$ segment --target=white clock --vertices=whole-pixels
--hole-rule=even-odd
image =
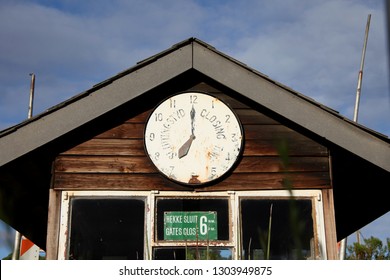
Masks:
[[[219,99],[211,95],[201,92],[183,92],[170,97],[159,104],[151,113],[145,125],[144,138],[146,152],[156,168],[168,178],[178,183],[198,185],[208,183],[219,178],[232,169],[239,157],[243,148],[243,130],[239,119],[229,106]]]

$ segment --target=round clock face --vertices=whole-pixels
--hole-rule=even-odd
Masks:
[[[231,169],[239,157],[243,144],[243,133],[241,125],[235,113],[223,102],[217,98],[207,94],[198,92],[185,92],[173,96],[165,100],[152,111],[146,123],[144,136],[146,152],[159,171],[172,180],[180,183],[191,184],[202,184],[210,182],[220,177]]]

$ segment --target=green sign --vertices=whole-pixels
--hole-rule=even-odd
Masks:
[[[209,211],[201,212],[179,212],[176,211],[172,212],[164,212],[164,240],[176,240],[180,241],[189,240],[217,240],[218,236],[217,231],[217,216],[216,212]]]

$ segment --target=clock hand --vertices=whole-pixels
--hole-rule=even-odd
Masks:
[[[192,108],[190,112],[191,120],[191,131],[192,135],[194,138],[195,139],[194,131],[195,129],[194,125],[195,117],[195,110],[193,105]]]
[[[191,122],[191,134],[189,138],[180,148],[178,152],[178,155],[179,159],[187,155],[193,141],[196,138],[194,134],[194,130],[195,130],[194,126],[195,114],[195,110],[193,106],[190,112]]]
[[[189,138],[180,148],[178,152],[178,155],[179,159],[187,155],[192,143],[195,138],[195,137],[192,133]]]

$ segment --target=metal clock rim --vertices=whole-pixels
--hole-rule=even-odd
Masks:
[[[238,115],[228,102],[223,100],[211,93],[205,91],[199,90],[186,90],[173,93],[165,97],[156,104],[151,110],[145,122],[143,130],[143,146],[145,154],[148,159],[152,164],[158,173],[170,181],[183,186],[190,187],[193,189],[197,187],[205,187],[216,184],[226,178],[237,166],[241,160],[244,151],[245,143],[245,135],[243,126],[241,121]],[[236,159],[234,163],[220,176],[214,179],[205,182],[195,183],[191,183],[177,180],[169,176],[163,172],[158,168],[150,157],[146,146],[146,136],[145,138],[148,123],[154,112],[165,102],[171,98],[180,95],[190,93],[203,94],[215,98],[221,102],[232,112],[234,116],[237,121],[241,134],[240,149]]]

